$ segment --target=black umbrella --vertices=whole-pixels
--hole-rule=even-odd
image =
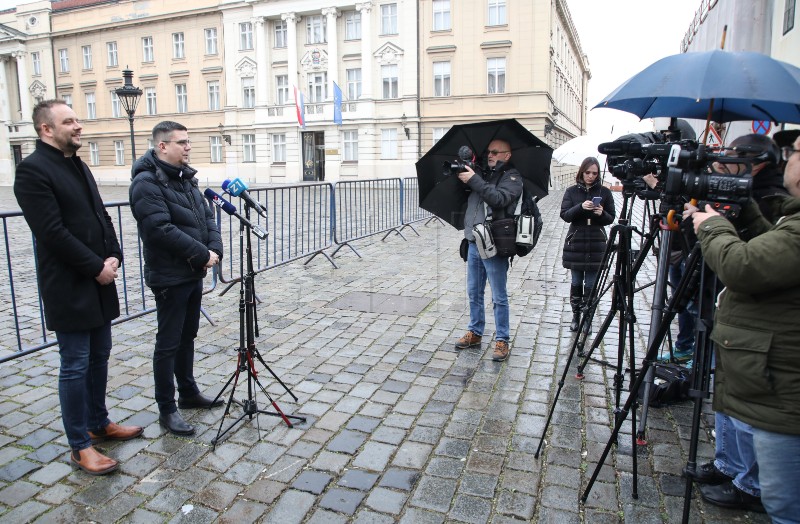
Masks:
[[[443,171],[443,163],[455,161],[462,146],[468,146],[477,156],[476,163],[485,167],[488,145],[494,140],[504,140],[510,144],[512,157],[510,161],[520,171],[527,190],[541,199],[548,194],[550,174],[550,165],[553,149],[530,132],[515,119],[509,119],[458,125],[453,126],[415,165],[419,184],[420,207],[443,219],[458,229],[463,229],[464,214],[468,193],[466,186],[455,176],[444,176]]]

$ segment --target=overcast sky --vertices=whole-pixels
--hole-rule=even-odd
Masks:
[[[606,108],[590,109],[626,80],[661,58],[680,53],[680,44],[700,4],[700,0],[676,0],[662,1],[640,0],[566,0],[584,53],[588,55],[591,74],[588,97],[588,132],[603,134],[612,133],[616,136],[631,132],[652,130],[651,121],[639,122],[638,118],[628,113]]]

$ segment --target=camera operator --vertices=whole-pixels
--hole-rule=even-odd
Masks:
[[[470,321],[467,333],[455,343],[456,350],[480,345],[485,325],[484,295],[487,278],[491,287],[496,330],[496,340],[492,360],[500,362],[506,360],[510,351],[509,306],[507,292],[507,274],[509,266],[509,258],[496,256],[481,260],[473,233],[473,226],[485,222],[485,206],[491,207],[493,215],[513,216],[516,204],[523,192],[522,178],[518,170],[510,163],[511,153],[510,143],[500,140],[493,140],[488,147],[488,174],[485,180],[466,164],[465,171],[458,174],[459,179],[471,189],[468,199],[464,222],[465,237],[468,242],[467,261],[467,289],[470,308]]]
[[[800,138],[782,150],[786,163],[784,185],[792,197],[773,202],[773,208],[781,218],[772,226],[753,203],[745,207],[739,219],[743,238],[739,238],[733,225],[707,206],[704,212],[689,208],[685,214],[691,217],[706,263],[727,287],[719,295],[711,339],[715,342],[716,369],[713,408],[729,416],[734,425],[750,425],[761,487],[761,501],[774,523],[797,522],[800,506],[797,489],[800,484],[800,354],[798,350],[800,331],[797,320],[800,315],[800,169]]]

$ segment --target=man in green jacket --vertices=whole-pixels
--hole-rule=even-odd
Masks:
[[[800,324],[797,320],[800,316],[800,137],[792,145],[781,149],[786,162],[784,185],[793,197],[776,201],[779,221],[773,227],[752,204],[744,209],[740,218],[749,240],[740,239],[734,226],[707,206],[705,211],[691,214],[706,264],[713,270],[726,287],[718,298],[712,337],[716,347],[716,369],[713,408],[732,417],[734,423],[751,424],[759,474],[762,502],[774,523],[795,522],[800,512],[800,498],[796,495],[800,480]]]

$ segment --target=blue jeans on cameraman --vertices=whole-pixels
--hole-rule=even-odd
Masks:
[[[109,358],[112,344],[110,322],[90,330],[74,332],[56,332],[60,353],[59,396],[63,423],[69,445],[73,450],[77,451],[91,447],[91,440],[87,431],[105,428],[110,422],[105,402]]]
[[[688,302],[684,310],[678,313],[678,334],[674,346],[676,351],[689,352],[694,350],[695,340],[695,325],[697,314],[698,313],[696,304],[693,300]],[[679,263],[670,265],[669,270],[669,283],[673,286],[677,287],[681,279],[685,269],[686,260],[685,258]]]
[[[200,393],[193,376],[194,340],[198,333],[203,284],[201,279],[173,286],[152,288],[156,300],[158,329],[153,357],[153,367],[155,386],[155,397],[160,413],[166,415],[177,411],[175,396],[175,381],[177,381],[179,396],[190,397]]]
[[[759,465],[756,460],[753,438],[753,427],[722,413],[715,412],[715,427],[716,435],[714,463],[718,470],[728,476],[733,478],[733,484],[742,491],[757,497],[761,496],[761,490],[759,482]]]
[[[800,486],[800,435],[793,435],[772,432],[753,427],[752,431],[755,453],[761,475],[761,501],[773,522],[779,524],[800,523],[800,498],[797,491]]]
[[[507,293],[507,275],[509,264],[509,259],[504,257],[494,257],[487,259],[481,259],[477,248],[474,242],[469,242],[467,268],[467,288],[470,310],[470,322],[468,329],[478,335],[483,336],[485,327],[485,315],[484,296],[487,279],[491,287],[496,330],[496,340],[508,342],[510,338],[509,317],[509,305]]]

